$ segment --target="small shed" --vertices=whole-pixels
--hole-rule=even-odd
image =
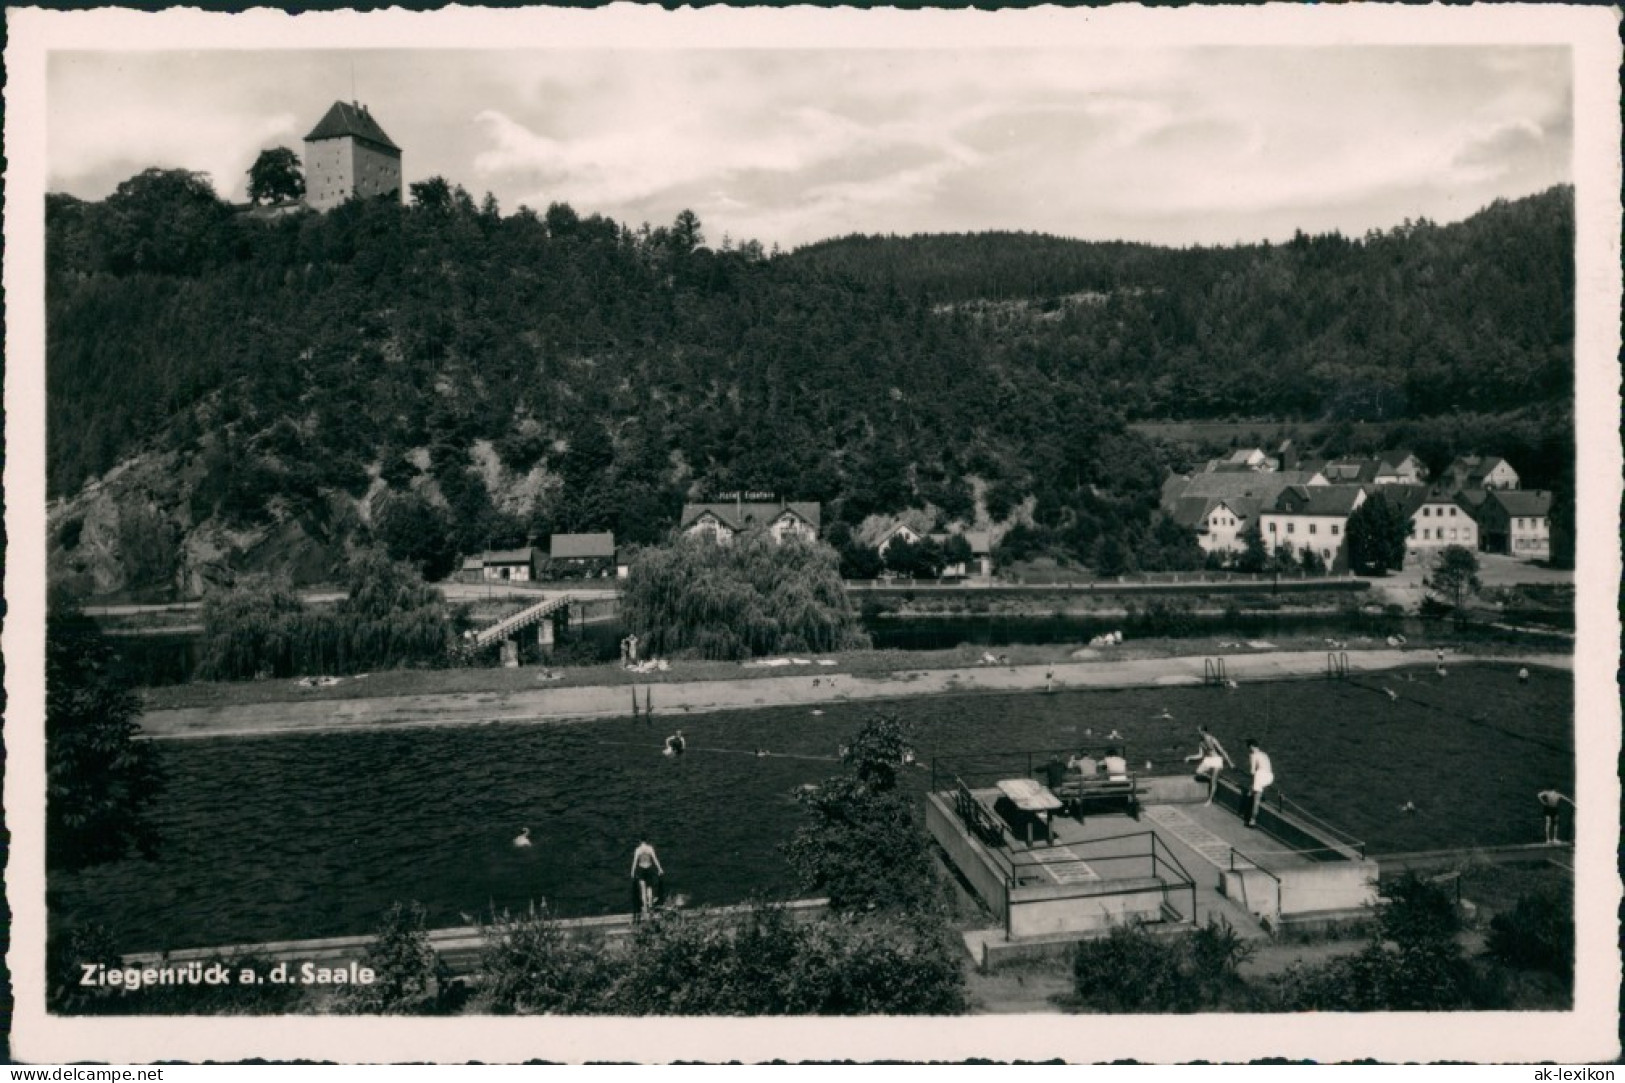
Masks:
[[[549,575],[555,578],[598,577],[613,574],[615,570],[616,550],[612,531],[603,533],[555,534],[551,537]]]
[[[506,581],[529,582],[538,579],[537,571],[540,563],[538,551],[534,546],[511,550],[487,551],[483,558],[483,580],[488,581]]]

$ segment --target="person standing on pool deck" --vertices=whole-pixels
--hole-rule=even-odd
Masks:
[[[1216,794],[1217,783],[1222,767],[1227,764],[1234,770],[1233,761],[1218,739],[1204,726],[1199,726],[1200,746],[1198,753],[1185,758],[1185,762],[1197,762],[1196,775],[1198,779],[1206,778],[1209,788],[1208,800],[1204,804],[1211,805]]]
[[[656,890],[659,878],[664,874],[655,850],[647,841],[641,839],[632,857],[631,876],[637,884],[640,904],[639,915],[647,912],[652,909],[656,898]]]
[[[1557,845],[1561,843],[1559,827],[1559,816],[1562,804],[1566,802],[1572,807],[1577,808],[1573,800],[1556,789],[1548,789],[1539,792],[1537,798],[1542,807],[1544,818],[1546,845]]]
[[[1257,817],[1261,809],[1264,791],[1274,780],[1270,757],[1259,746],[1255,739],[1249,738],[1246,743],[1249,749],[1249,771],[1251,775],[1251,787],[1250,802],[1245,819],[1245,826],[1251,828],[1256,826]]]

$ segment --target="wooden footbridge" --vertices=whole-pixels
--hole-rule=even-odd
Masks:
[[[560,614],[567,614],[574,599],[569,593],[545,599],[506,617],[494,624],[475,633],[471,640],[475,647],[484,647],[500,640],[511,638],[545,620],[555,620]]]

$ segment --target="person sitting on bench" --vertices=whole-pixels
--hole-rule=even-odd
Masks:
[[[1051,757],[1047,764],[1043,767],[1043,774],[1046,785],[1051,791],[1058,791],[1065,784],[1067,768],[1057,754]]]
[[[1077,754],[1069,759],[1066,766],[1070,769],[1078,772],[1084,780],[1092,778],[1098,773],[1098,766],[1096,760],[1081,749]]]
[[[1108,748],[1102,762],[1102,767],[1109,779],[1113,781],[1128,781],[1128,769],[1126,761],[1118,747],[1113,746]]]

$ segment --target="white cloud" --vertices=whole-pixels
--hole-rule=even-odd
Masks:
[[[496,195],[504,207],[560,201],[627,221],[667,220],[685,206],[701,211],[709,233],[797,244],[853,229],[899,231],[1022,228],[1082,236],[1176,241],[1235,239],[1258,229],[1387,227],[1393,214],[1436,217],[1461,200],[1511,195],[1567,179],[1570,136],[1568,56],[1554,49],[1351,47],[1091,50],[672,50],[321,53],[87,54],[52,62],[50,164],[52,186],[96,198],[146,164],[209,170],[224,194],[241,193],[242,175],[261,146],[297,142],[358,69],[375,116],[403,148],[408,181],[435,174]]]

